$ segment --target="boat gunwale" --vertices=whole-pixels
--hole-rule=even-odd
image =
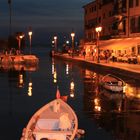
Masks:
[[[36,127],[31,125],[34,124],[35,126],[37,121],[39,118],[39,114],[40,116],[41,112],[44,112],[47,107],[51,105],[50,104],[56,101],[58,101],[66,106],[71,112],[75,119],[74,124],[75,124],[73,130],[72,134],[69,140],[73,140],[76,134],[78,127],[78,119],[75,113],[71,107],[66,103],[60,99],[56,99],[48,103],[42,107],[36,112],[35,112],[29,121],[26,127],[24,138],[24,140],[29,140],[29,132],[30,134],[34,130],[31,130],[31,127]]]

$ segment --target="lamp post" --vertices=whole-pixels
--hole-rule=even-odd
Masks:
[[[9,38],[11,35],[11,22],[12,24],[11,19],[11,15],[12,11],[11,4],[12,3],[11,0],[8,0],[9,8],[9,13],[10,17],[9,22]]]
[[[21,41],[24,36],[23,34],[18,34],[20,35],[16,35],[18,36],[16,37],[18,41],[18,44],[19,52],[20,54],[21,42]]]
[[[55,50],[57,50],[57,36],[54,36],[54,42]]]
[[[73,58],[74,48],[74,41],[75,33],[73,32],[71,33],[72,41],[72,56]]]
[[[97,63],[100,63],[100,57],[99,59],[100,55],[99,45],[100,35],[101,30],[102,32],[102,27],[100,26],[98,27],[96,27],[95,30],[97,34],[97,50],[98,48],[97,53],[98,53],[97,56]]]
[[[29,31],[28,33],[29,37],[30,47],[30,55],[31,53],[31,47],[32,35],[32,31]]]

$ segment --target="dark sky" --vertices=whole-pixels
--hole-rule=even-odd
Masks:
[[[82,6],[94,0],[11,0],[12,14],[12,33],[19,31],[24,31],[26,35],[28,31],[28,27],[31,26],[33,31],[33,37],[34,41],[38,43],[41,42],[49,41],[55,33],[58,37],[59,35],[62,41],[62,36],[67,35],[65,36],[70,36],[71,31],[73,30],[76,32],[77,38],[81,37],[81,36],[83,32],[83,19],[84,11]],[[8,0],[0,0],[0,38],[6,38],[9,34],[9,11]]]

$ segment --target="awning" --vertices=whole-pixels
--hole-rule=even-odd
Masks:
[[[108,50],[106,49],[111,50],[120,50],[129,49],[138,45],[140,45],[140,37],[137,37],[133,38],[126,38],[116,39],[112,39],[104,41],[100,40],[99,43],[99,45],[100,49],[104,50]]]

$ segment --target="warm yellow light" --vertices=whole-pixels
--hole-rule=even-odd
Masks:
[[[101,112],[99,111],[101,111],[101,107],[99,106],[95,106],[95,111]]]
[[[100,26],[95,28],[96,32],[101,32],[102,31],[102,27]]]
[[[71,92],[70,97],[74,98],[74,96],[75,96],[73,92],[72,94]]]
[[[69,72],[69,66],[70,65],[66,64],[66,73],[68,76]]]
[[[23,81],[24,83],[23,79],[23,75],[21,73],[19,76],[19,87],[23,87]]]
[[[29,31],[28,34],[30,37],[32,35],[32,31]]]
[[[94,105],[94,110],[100,112],[101,110],[100,102],[99,98],[95,98],[94,101],[95,107]]]
[[[53,78],[53,82],[56,83],[57,83],[57,73],[58,72],[54,71]]]
[[[21,40],[24,36],[25,35],[20,35],[19,37]]]
[[[74,37],[75,35],[75,33],[73,31],[71,34],[71,37]]]
[[[54,40],[57,40],[57,36],[54,36]]]
[[[70,89],[73,90],[74,90],[74,85],[75,87],[73,80],[70,85]]]
[[[66,44],[69,44],[69,41],[67,39]]]
[[[28,87],[28,96],[32,96],[32,82],[29,82]]]

